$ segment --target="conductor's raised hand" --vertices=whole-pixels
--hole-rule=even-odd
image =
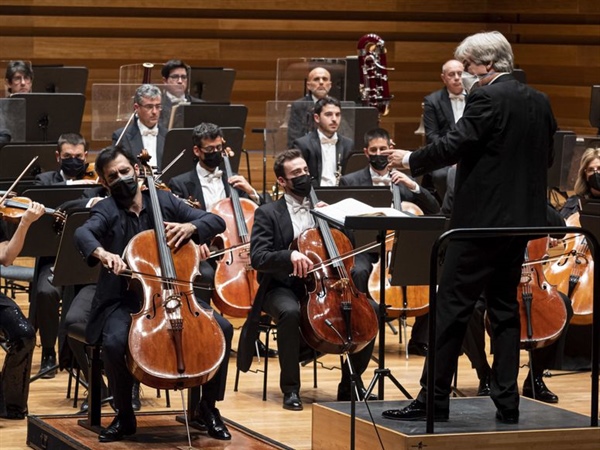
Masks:
[[[384,150],[379,153],[388,157],[388,171],[394,168],[399,169],[407,168],[408,166],[403,165],[403,160],[405,156],[410,154],[411,152],[407,150],[396,149],[392,150]]]

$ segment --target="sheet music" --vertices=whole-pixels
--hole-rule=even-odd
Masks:
[[[329,219],[342,225],[344,224],[346,216],[376,216],[399,217],[412,217],[407,214],[390,207],[373,207],[365,203],[359,201],[353,198],[347,198],[336,203],[315,209],[321,214],[325,216]]]

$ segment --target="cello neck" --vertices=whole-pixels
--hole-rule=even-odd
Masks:
[[[227,181],[233,174],[228,154],[223,156],[224,166],[224,174],[231,201],[237,227],[238,233],[242,242],[249,242],[249,233],[244,216],[238,192],[233,186],[229,185]]]

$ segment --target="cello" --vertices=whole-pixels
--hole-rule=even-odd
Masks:
[[[349,240],[340,230],[331,229],[324,219],[315,217],[316,227],[303,231],[292,244],[291,248],[308,256],[315,265],[307,282],[307,292],[301,303],[301,316],[300,327],[302,335],[308,344],[318,352],[337,354],[360,352],[376,335],[378,330],[378,320],[375,312],[365,294],[359,291],[355,286],[350,275],[350,271],[353,265],[354,258],[339,259],[341,253],[348,253],[353,249]],[[318,200],[312,187],[309,197],[312,208],[316,205]],[[332,258],[333,264],[323,264]]]
[[[239,194],[235,188],[228,185],[230,196],[219,201],[211,207],[210,212],[220,216],[226,223],[226,230],[214,238],[213,243],[224,249],[233,248],[217,261],[214,279],[214,289],[212,298],[215,305],[222,313],[241,318],[246,317],[250,311],[258,288],[256,270],[251,267],[249,246],[250,236],[254,218],[254,213],[259,205],[248,199],[240,199]],[[223,157],[224,165],[224,175],[228,180],[233,174],[226,150]]]
[[[545,279],[542,262],[547,250],[548,237],[530,240],[527,246],[525,260],[523,264],[521,278],[517,292],[521,324],[521,348],[529,350],[544,347],[554,342],[559,337],[567,322],[567,313],[565,305],[557,289]]]
[[[427,313],[429,304],[429,290],[428,286],[393,286],[390,284],[391,274],[388,269],[385,282],[385,292],[386,310],[389,318],[400,318],[404,320],[408,317],[417,317]],[[424,215],[422,210],[416,205],[410,202],[401,201],[400,188],[397,184],[392,186],[393,201],[393,205],[396,209],[420,216]],[[373,265],[373,269],[370,275],[368,285],[370,296],[379,303],[380,295],[380,260]],[[386,255],[391,256],[393,241],[389,240],[386,243]]]
[[[593,317],[593,280],[594,262],[592,258],[590,248],[583,234],[566,236],[563,240],[568,246],[564,249],[565,257],[545,268],[545,275],[549,282],[555,285],[559,291],[566,293],[572,302],[573,310],[573,316],[570,322],[576,325],[591,325]],[[579,213],[575,213],[566,220],[568,226],[580,227]]]
[[[127,360],[128,369],[140,382],[158,389],[183,389],[204,384],[215,375],[225,355],[225,338],[212,312],[201,308],[194,297],[192,282],[199,275],[200,249],[190,241],[176,249],[168,248],[157,191],[151,169],[147,168],[145,178],[150,197],[154,229],[143,231],[132,238],[124,251],[124,259],[130,267],[135,286],[142,294],[143,303],[140,311],[132,315]]]

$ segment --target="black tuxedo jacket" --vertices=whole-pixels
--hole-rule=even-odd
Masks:
[[[310,174],[313,178],[313,185],[316,187],[320,186],[322,170],[322,155],[321,144],[319,139],[318,132],[315,130],[293,142],[293,147],[302,151],[303,158],[306,160]],[[352,140],[338,133],[338,140],[336,146],[336,165],[339,160],[343,168],[348,158],[355,148]]]
[[[432,194],[421,186],[419,193],[415,193],[400,183],[399,187],[401,200],[413,203],[423,210],[424,214],[438,214],[440,210],[438,202]],[[373,184],[370,171],[370,167],[368,164],[365,168],[342,176],[340,180],[340,186],[372,186]]]
[[[99,202],[91,209],[90,216],[84,225],[76,230],[75,237],[75,244],[81,254],[91,267],[99,262],[92,255],[93,251],[99,247],[116,254],[122,254],[128,243],[125,224],[126,211],[116,203],[111,196]],[[115,309],[121,301],[131,301],[136,294],[128,290],[128,279],[115,275],[103,267],[100,272],[95,295],[92,304],[89,322],[86,331],[86,339],[90,342],[95,342],[100,338],[106,317]],[[191,208],[170,193],[162,191],[157,192],[162,214],[165,221],[195,224],[197,231],[193,239],[199,243],[207,243],[214,236],[224,231],[225,223],[220,217],[198,209]],[[145,207],[149,206],[149,197],[147,193],[143,193]]]
[[[451,101],[446,87],[435,92],[425,97],[424,101],[423,120],[426,136],[426,142],[431,143],[445,135],[455,124]]]
[[[172,178],[169,182],[168,186],[174,194],[183,199],[188,199],[191,197],[199,202],[202,209],[206,209],[205,207],[206,203],[204,199],[201,183],[195,165],[194,168],[190,171]],[[227,182],[223,174],[222,180],[227,196],[229,196],[231,186]],[[237,189],[236,190],[241,198],[249,198],[247,192]]]
[[[66,185],[66,181],[62,176],[60,171],[46,171],[48,172],[43,172],[35,176],[34,185],[50,186],[51,185]]]
[[[412,153],[409,162],[412,174],[416,177],[435,169],[457,163],[453,211],[450,224],[453,228],[542,226],[546,225],[546,206],[547,170],[553,159],[553,136],[557,127],[547,96],[515,80],[512,75],[506,74],[498,77],[490,84],[474,90],[468,95],[462,119],[444,137]]]
[[[144,146],[141,133],[137,125],[138,118],[136,118],[130,124],[122,138],[120,145],[126,150],[130,152],[133,156],[137,157],[140,153]],[[167,128],[161,125],[159,120],[158,128],[157,143],[156,149],[157,151],[157,161],[150,161],[150,165],[161,168],[164,149],[165,138],[167,133]],[[115,145],[124,129],[124,127],[115,131],[112,136],[112,144]]]

